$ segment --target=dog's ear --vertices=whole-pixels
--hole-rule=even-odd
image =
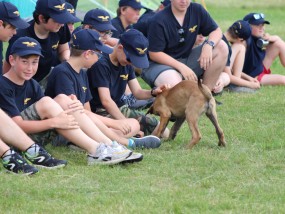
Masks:
[[[153,106],[152,104],[148,110],[145,115],[149,114],[153,114]]]

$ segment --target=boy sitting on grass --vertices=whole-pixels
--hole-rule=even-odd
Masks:
[[[106,53],[111,53],[112,49],[102,44],[98,37],[100,37],[99,33],[89,29],[84,29],[76,32],[72,35],[71,48],[71,55],[69,60],[55,67],[50,75],[45,94],[51,97],[55,97],[59,94],[65,94],[70,97],[75,96],[84,106],[85,112],[89,117],[99,128],[103,133],[111,139],[115,140],[121,144],[133,149],[134,148],[156,148],[160,146],[160,139],[154,136],[148,136],[144,138],[130,138],[139,132],[139,123],[134,119],[126,119],[116,120],[98,115],[92,112],[90,106],[89,102],[92,98],[86,73],[82,68],[90,68],[101,56],[101,50]],[[91,43],[94,47],[93,50],[90,50]]]
[[[38,69],[39,59],[42,55],[41,51],[41,47],[38,41],[29,37],[21,37],[14,42],[11,48],[11,53],[9,60],[11,67],[7,73],[0,77],[0,106],[34,141],[43,145],[50,141],[54,140],[58,133],[65,137],[70,141],[88,152],[88,164],[115,164],[123,161],[131,155],[131,151],[121,147],[116,143],[114,143],[101,132],[87,116],[83,110],[82,104],[76,99],[73,100],[64,95],[59,95],[53,99],[44,96],[39,83],[32,79]],[[44,160],[42,156],[37,158],[38,163]],[[66,161],[62,161],[58,164],[65,165]]]

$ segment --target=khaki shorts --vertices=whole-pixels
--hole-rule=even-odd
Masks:
[[[53,145],[58,144],[57,139],[58,134],[57,133],[54,129],[50,130],[49,130],[41,132],[34,134],[29,134],[29,137],[40,146],[44,146],[48,144],[48,143],[52,143]],[[41,119],[37,112],[36,107],[36,103],[33,104],[21,112],[21,117],[22,115],[23,120],[41,120]]]

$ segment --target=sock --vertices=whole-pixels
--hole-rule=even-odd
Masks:
[[[34,157],[38,155],[40,147],[36,144],[34,144],[30,146],[26,151],[31,157]]]
[[[12,149],[10,149],[4,153],[2,157],[3,161],[9,161],[11,157],[11,155],[15,153]]]
[[[135,144],[134,140],[132,139],[128,139],[128,147],[132,149],[134,149],[136,147]]]

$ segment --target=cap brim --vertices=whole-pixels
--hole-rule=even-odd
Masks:
[[[82,20],[75,16],[73,16],[75,19],[75,21],[71,23],[81,22]]]
[[[111,24],[95,24],[97,25],[92,25],[95,29],[101,32],[111,30],[117,31],[117,29]]]
[[[149,61],[146,53],[144,56],[139,56],[133,55],[129,53],[129,57],[131,61],[131,62],[135,67],[140,68],[148,68],[149,66]]]
[[[55,14],[50,15],[50,17],[56,21],[56,22],[61,24],[72,23],[78,22],[78,20],[77,22],[78,18],[72,15],[67,11],[63,12],[65,13]]]
[[[98,47],[96,48],[104,53],[109,54],[111,54],[113,52],[113,48],[111,48],[105,45],[100,46],[102,47]]]
[[[20,18],[19,19],[9,20],[8,23],[19,29],[24,29],[30,26],[30,24],[29,24]]]
[[[249,22],[250,24],[255,25],[266,24],[270,24],[270,22],[265,20],[263,20],[259,19],[261,20],[256,20]]]
[[[23,50],[25,51],[21,51],[14,53],[17,55],[21,57],[23,56],[32,55],[38,55],[42,57],[43,57],[43,55],[37,51],[27,50]]]

